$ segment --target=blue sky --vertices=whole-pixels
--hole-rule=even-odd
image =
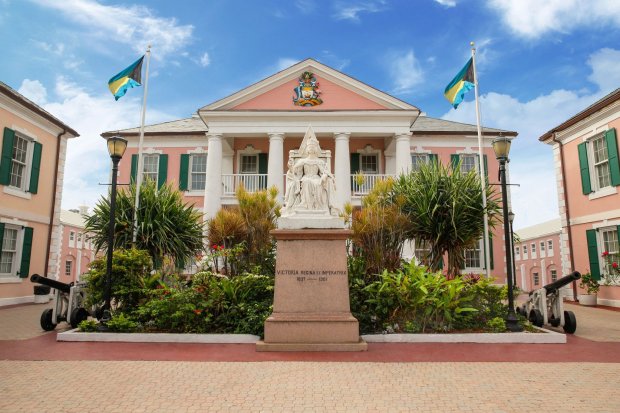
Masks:
[[[482,119],[484,125],[520,132],[511,152],[511,180],[522,185],[513,192],[516,229],[558,217],[551,148],[537,142],[538,136],[620,86],[620,0],[368,0],[364,1],[274,0],[253,1],[231,0],[176,1],[66,0],[0,0],[0,36],[3,40],[4,63],[0,67],[0,79],[39,104],[75,128],[83,136],[69,143],[63,206],[68,209],[83,203],[92,206],[105,188],[96,184],[108,180],[109,162],[100,132],[139,125],[142,89],[133,89],[117,103],[107,89],[107,80],[141,56],[149,42],[153,47],[149,84],[147,124],[190,116],[200,107],[236,91],[302,59],[311,57],[413,104],[434,117],[476,123],[472,92],[455,112],[442,95],[445,86],[470,57],[469,41],[477,43]]]

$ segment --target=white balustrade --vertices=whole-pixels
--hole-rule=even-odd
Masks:
[[[387,179],[395,176],[390,174],[359,174],[357,175],[351,175],[351,188],[352,196],[359,196],[366,195],[373,189],[377,182]]]
[[[267,184],[268,174],[222,174],[222,196],[234,196],[237,188],[242,185],[249,192],[256,192],[262,190],[267,189]]]

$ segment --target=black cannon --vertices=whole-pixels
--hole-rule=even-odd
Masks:
[[[528,300],[518,310],[519,313],[528,318],[531,323],[538,327],[542,327],[545,324],[549,324],[555,327],[561,325],[566,333],[573,334],[576,330],[576,318],[573,311],[563,311],[563,301],[559,289],[581,278],[581,274],[576,271],[529,293]]]
[[[67,284],[59,281],[33,274],[29,279],[33,282],[48,286],[55,289],[54,298],[54,307],[43,311],[40,320],[41,327],[47,331],[54,330],[57,324],[63,321],[68,321],[73,328],[77,327],[81,321],[86,320],[90,314],[83,306],[85,299],[85,284],[80,282]]]

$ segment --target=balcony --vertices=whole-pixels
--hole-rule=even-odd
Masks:
[[[237,189],[239,186],[243,185],[248,192],[256,192],[262,190],[267,189],[267,174],[222,174],[222,180],[223,190],[222,195],[225,197],[234,197]]]
[[[395,176],[390,174],[361,174],[359,175],[353,175],[350,177],[351,181],[351,191],[352,197],[360,197],[366,195],[373,189],[377,182],[388,179]]]

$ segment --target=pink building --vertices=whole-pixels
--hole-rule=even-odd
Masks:
[[[95,257],[94,249],[92,243],[88,238],[88,234],[84,230],[84,217],[88,212],[88,207],[80,207],[80,210],[62,210],[60,216],[62,239],[60,259],[58,262],[59,267],[58,272],[60,281],[68,283],[80,280],[80,276],[88,271],[90,264]]]
[[[185,199],[210,218],[223,206],[236,204],[235,189],[241,182],[250,191],[275,186],[284,196],[284,179],[290,151],[298,148],[308,127],[312,127],[323,149],[328,151],[328,166],[335,177],[337,192],[336,206],[340,208],[348,201],[357,207],[377,180],[413,169],[422,163],[437,160],[447,165],[460,163],[463,170],[478,169],[477,126],[431,118],[422,113],[418,108],[361,82],[312,59],[307,59],[220,100],[202,107],[190,118],[145,127],[143,175],[160,183],[171,182],[185,192]],[[129,140],[128,149],[119,165],[119,182],[129,182],[137,173],[137,159],[139,127],[120,131],[121,135]],[[304,72],[311,72],[320,85],[320,103],[313,106],[298,106],[293,98],[300,90],[300,78]],[[500,134],[515,138],[515,132],[483,128],[483,142],[485,172],[495,177],[498,165],[490,142]],[[501,229],[491,239],[492,271],[499,281],[504,281],[506,272]],[[481,239],[476,248],[467,252],[465,272],[485,272],[482,253],[485,241]],[[365,181],[361,184],[354,179],[357,172],[363,173]],[[102,137],[112,137],[117,132],[105,132]],[[303,90],[312,92],[314,86],[307,84]],[[421,247],[413,245],[410,256]]]
[[[517,284],[522,290],[529,291],[539,288],[562,277],[561,268],[560,238],[561,228],[560,220],[558,219],[525,228],[515,232],[519,235],[520,242],[514,245],[514,254]]]
[[[77,132],[0,81],[0,126],[3,130],[0,165],[0,306],[33,301],[33,285],[29,280],[30,275],[36,273],[57,279],[58,255],[60,244],[60,210],[67,140],[79,136]]]
[[[620,170],[617,131],[620,126],[620,89],[618,89],[540,137],[540,141],[553,146],[562,229],[561,237],[562,247],[562,271],[565,275],[573,269],[584,273],[590,271],[592,275],[600,280],[601,287],[598,296],[598,304],[620,306],[620,273],[617,268],[620,263],[620,249],[618,241],[620,237]]]

